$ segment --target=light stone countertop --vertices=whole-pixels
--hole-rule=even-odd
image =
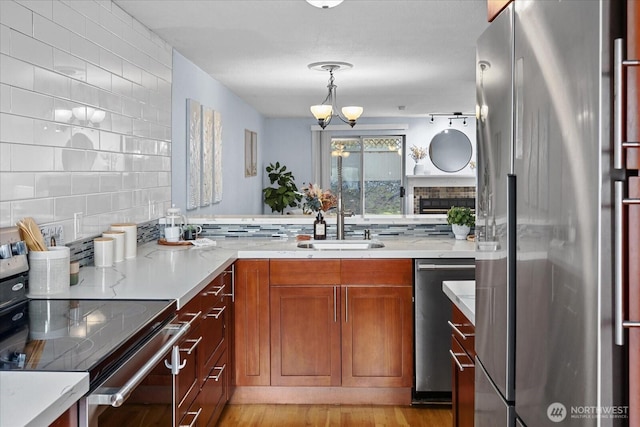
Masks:
[[[443,281],[443,291],[449,298],[462,312],[475,327],[475,281]]]
[[[315,250],[298,248],[295,239],[238,238],[234,239],[217,239],[216,246],[208,247],[178,246],[165,246],[152,242],[139,246],[137,257],[116,264],[112,267],[106,268],[87,266],[80,269],[79,283],[66,291],[46,297],[55,299],[175,299],[179,309],[183,306],[233,263],[236,259],[251,258],[269,259],[273,258],[308,259],[351,258],[471,258],[475,256],[474,243],[448,238],[400,237],[400,238],[379,239],[385,244],[384,248],[364,250]]]
[[[37,427],[49,425],[54,421],[89,391],[89,374],[76,372],[42,372],[20,371],[1,371],[0,378],[2,397],[0,401],[0,426],[32,426]]]
[[[137,257],[117,263],[113,267],[105,268],[87,266],[80,269],[79,283],[64,292],[46,297],[53,299],[175,299],[179,309],[201,291],[217,276],[227,269],[238,259],[251,258],[271,259],[276,258],[304,259],[357,258],[475,258],[474,243],[447,238],[399,237],[380,240],[386,244],[384,248],[365,250],[315,250],[298,248],[295,239],[235,238],[217,240],[215,246],[205,247],[183,246],[166,246],[151,242],[138,247]],[[3,396],[0,420],[0,425],[46,425],[55,419],[87,392],[89,386],[87,373],[40,372],[19,372],[0,373],[0,392]],[[9,418],[21,416],[26,418]],[[33,385],[34,389],[26,387]]]

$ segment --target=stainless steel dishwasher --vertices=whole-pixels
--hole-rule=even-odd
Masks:
[[[448,280],[475,280],[475,261],[472,257],[451,259],[415,259],[414,264],[414,294],[415,298],[414,311],[415,380],[413,394],[413,403],[451,403],[451,361],[449,353],[451,342],[451,332],[448,323],[452,315],[451,302],[442,290],[442,282]]]

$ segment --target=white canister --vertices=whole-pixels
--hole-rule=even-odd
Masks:
[[[109,267],[113,266],[114,254],[114,239],[105,237],[94,238],[94,263],[96,267]]]
[[[57,246],[53,247],[49,247],[47,251],[30,251],[28,255],[29,263],[29,273],[28,296],[43,296],[60,293],[68,290],[70,285],[70,251],[69,247],[63,246]]]
[[[122,223],[118,224],[112,224],[110,228],[116,231],[125,231],[125,244],[124,255],[126,259],[135,258],[137,254],[137,228],[136,224],[128,223]]]
[[[114,262],[121,262],[125,259],[124,255],[125,247],[125,232],[123,231],[109,230],[102,233],[102,237],[111,238],[114,240]]]

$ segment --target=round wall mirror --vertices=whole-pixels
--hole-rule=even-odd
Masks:
[[[438,169],[444,172],[450,173],[459,171],[466,167],[471,159],[472,153],[472,145],[469,139],[464,133],[454,129],[446,129],[433,137],[430,143],[429,150],[429,155],[432,162]]]

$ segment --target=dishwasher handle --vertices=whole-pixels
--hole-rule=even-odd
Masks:
[[[417,271],[426,271],[447,270],[475,270],[475,264],[436,264],[431,263],[427,264],[417,264]]]

